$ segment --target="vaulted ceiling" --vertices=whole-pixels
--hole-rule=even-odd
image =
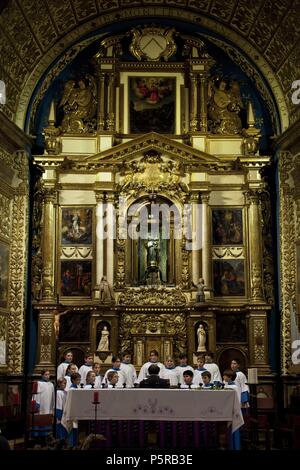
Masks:
[[[7,104],[3,111],[23,128],[24,116],[32,93],[38,81],[50,65],[73,45],[104,26],[136,17],[147,19],[147,17],[162,16],[198,24],[239,46],[253,60],[263,73],[275,93],[278,105],[286,110],[286,122],[295,122],[300,116],[300,108],[291,103],[291,85],[293,81],[300,78],[300,0],[108,0],[5,0],[0,17],[0,76],[7,84]]]

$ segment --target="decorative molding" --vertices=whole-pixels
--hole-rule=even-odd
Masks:
[[[9,309],[8,331],[7,335],[8,341],[8,372],[13,373],[22,373],[23,369],[24,343],[24,321],[25,303],[26,287],[27,245],[28,201],[24,195],[15,195],[12,201],[11,239],[10,248],[10,274]]]
[[[152,306],[150,305],[159,306],[183,306],[187,304],[187,300],[180,288],[168,289],[162,286],[154,288],[150,287],[128,288],[118,296],[118,305],[145,305]]]
[[[243,247],[214,247],[212,250],[212,259],[218,259],[222,258],[231,259],[241,259],[245,258],[245,248]]]
[[[11,214],[11,199],[0,193],[0,210],[1,214],[0,221],[0,235],[8,239],[10,238],[10,234]]]
[[[61,247],[61,259],[93,259],[93,251],[92,247],[67,247],[63,246],[65,247]]]

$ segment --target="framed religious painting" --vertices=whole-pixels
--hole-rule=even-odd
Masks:
[[[61,295],[68,297],[90,297],[92,289],[92,261],[72,260],[61,261]]]
[[[92,238],[93,222],[93,209],[90,207],[78,207],[75,206],[71,207],[65,207],[61,209],[61,245],[91,245],[93,237]]]
[[[8,280],[9,276],[9,245],[5,243],[0,240],[0,308],[6,309],[8,304],[8,292],[9,284]]]
[[[212,237],[213,245],[243,245],[243,210],[238,208],[223,208],[221,209],[212,209]]]
[[[144,75],[146,76],[134,76],[129,77],[129,115],[130,133],[140,133],[144,134],[150,132],[155,132],[169,134],[173,134],[176,132],[175,127],[176,79],[175,77],[155,76]]]
[[[245,296],[245,267],[244,260],[236,259],[228,259],[224,260],[213,260],[213,274],[214,278],[213,283],[214,291],[214,295],[217,296],[227,297],[232,296]]]

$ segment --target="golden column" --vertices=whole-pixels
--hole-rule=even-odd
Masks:
[[[212,288],[212,277],[211,254],[210,227],[209,201],[210,193],[206,192],[207,193],[201,193],[202,213],[202,276],[204,280],[206,287],[209,292],[209,296],[211,296]]]
[[[104,198],[103,193],[99,191],[95,191],[95,196],[97,204],[96,209],[96,284],[99,285],[104,272],[104,205]]]
[[[115,74],[111,72],[108,76],[108,111],[107,124],[107,128],[110,132],[115,130]]]
[[[42,243],[43,249],[42,248],[43,260],[42,287],[42,300],[48,302],[56,302],[55,285],[55,245],[56,233],[55,218],[57,199],[57,191],[53,188],[45,188],[44,197],[44,211]]]
[[[55,336],[54,324],[55,320],[55,315],[58,315],[58,310],[57,312],[56,306],[39,306],[38,329],[37,363],[35,367],[35,373],[40,375],[41,369],[49,369],[52,375],[56,373],[55,369],[57,365],[56,362],[56,340],[59,340]]]
[[[250,278],[250,285],[251,289],[250,294],[252,302],[260,302],[264,301],[263,291],[262,286],[263,282],[262,275],[262,251],[261,228],[260,219],[259,194],[254,190],[249,190],[246,194],[246,198],[248,206],[248,225],[250,257],[250,264],[249,268]]]
[[[98,80],[98,129],[99,131],[103,131],[105,127],[105,74],[103,73],[99,73]]]
[[[205,75],[201,74],[199,75],[200,79],[200,115],[199,124],[200,132],[205,133],[207,132],[207,80]]]
[[[191,131],[193,132],[197,130],[197,78],[196,74],[192,73],[190,75],[190,126],[189,126]]]
[[[106,195],[105,201],[106,205],[106,232],[107,236],[106,241],[106,274],[108,282],[113,286],[114,278],[114,241],[116,237],[116,226],[115,215],[114,198],[114,194],[112,193]]]
[[[200,213],[201,207],[199,203],[199,196],[198,192],[191,194],[190,201],[192,205],[192,265],[192,282],[197,286],[200,275],[200,251],[201,245],[200,247],[201,237],[201,215]]]

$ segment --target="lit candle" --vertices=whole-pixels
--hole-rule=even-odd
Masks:
[[[38,392],[38,382],[36,381],[35,380],[32,384],[32,394],[37,394]]]
[[[93,403],[97,403],[98,405],[99,401],[99,391],[94,391],[93,394]]]

